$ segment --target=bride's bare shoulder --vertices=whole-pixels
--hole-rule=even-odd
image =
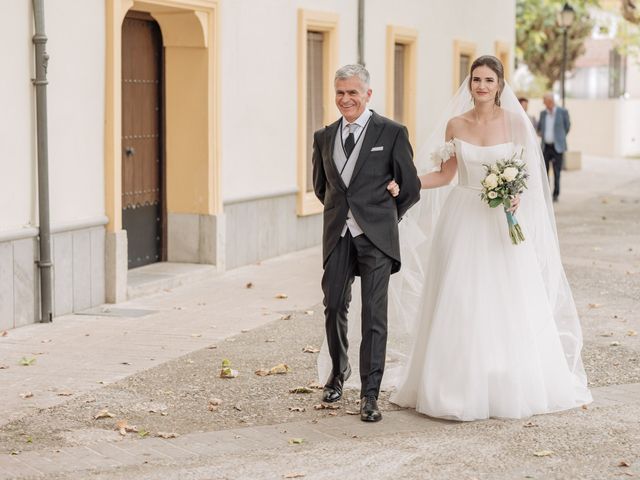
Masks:
[[[470,110],[460,115],[453,117],[448,121],[447,126],[447,137],[449,138],[457,136],[460,132],[466,129],[466,128],[473,119],[472,110]]]

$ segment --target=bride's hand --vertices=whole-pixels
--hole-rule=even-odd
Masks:
[[[400,192],[400,188],[398,184],[393,180],[387,185],[387,189],[389,192],[393,197],[397,197],[398,196]]]
[[[509,212],[514,214],[517,210],[519,206],[520,201],[520,197],[518,194],[511,199],[511,208],[508,209]]]

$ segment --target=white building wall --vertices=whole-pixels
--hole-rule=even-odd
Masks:
[[[0,88],[0,232],[18,229],[31,223],[34,216],[33,203],[35,192],[35,156],[33,144],[34,101],[32,95],[33,88],[31,82],[33,74],[32,61],[32,28],[31,1],[1,1],[0,6],[0,56],[3,60],[2,79]]]

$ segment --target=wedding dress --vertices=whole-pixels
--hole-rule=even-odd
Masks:
[[[461,420],[470,420],[497,417],[519,418],[571,408],[590,401],[590,397],[580,378],[573,374],[567,363],[533,245],[526,241],[516,246],[512,246],[503,208],[490,208],[480,200],[481,183],[486,173],[482,165],[511,157],[517,147],[512,142],[488,146],[478,146],[456,138],[454,142],[458,167],[458,184],[449,194],[439,216],[434,232],[414,345],[406,366],[404,378],[391,397],[392,402],[431,416]],[[527,224],[521,225],[527,237]]]

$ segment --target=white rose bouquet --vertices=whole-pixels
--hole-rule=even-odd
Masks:
[[[521,194],[527,186],[526,181],[528,177],[525,163],[521,160],[523,151],[519,155],[516,151],[510,158],[499,160],[491,165],[484,165],[487,174],[482,182],[482,188],[481,198],[493,209],[503,204],[509,228],[509,234],[513,244],[518,244],[525,240],[522,230],[514,214],[508,211],[511,207],[511,200],[517,195]]]

